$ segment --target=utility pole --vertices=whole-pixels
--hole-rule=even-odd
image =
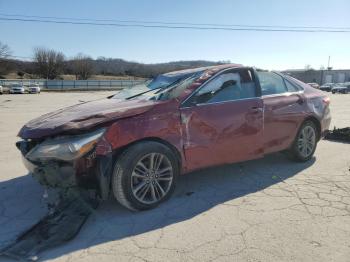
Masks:
[[[331,70],[333,68],[331,67],[330,66],[330,55],[328,58],[328,63],[327,70]]]

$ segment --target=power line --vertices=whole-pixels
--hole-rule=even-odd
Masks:
[[[193,26],[157,25],[143,24],[139,23],[139,24],[133,23],[135,24],[109,23],[82,22],[74,21],[62,21],[43,19],[34,19],[12,18],[6,18],[0,17],[0,20],[7,21],[33,22],[42,23],[66,24],[81,25],[103,26],[126,27],[156,28],[173,29],[181,29],[204,30],[213,30],[236,31],[245,31],[268,32],[295,32],[318,33],[350,33],[350,29],[341,29],[337,30],[331,29],[291,29],[269,28],[252,28],[244,27],[240,28],[228,27],[217,27]]]
[[[236,24],[228,24],[206,23],[200,23],[178,22],[174,22],[154,21],[132,20],[126,20],[104,19],[78,18],[67,17],[45,16],[24,15],[20,14],[10,14],[0,13],[1,16],[25,18],[53,19],[58,20],[86,21],[93,22],[107,22],[126,23],[149,24],[172,25],[182,25],[197,26],[232,27],[236,27],[259,28],[274,28],[297,29],[323,29],[328,30],[326,29],[339,30],[350,30],[350,27],[331,27],[309,26],[294,26],[272,25],[258,25]]]

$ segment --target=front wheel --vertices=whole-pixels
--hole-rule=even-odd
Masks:
[[[304,122],[299,130],[291,148],[288,151],[289,155],[292,159],[300,162],[304,162],[310,160],[312,157],[316,149],[318,137],[318,133],[317,129],[315,125],[312,121],[307,121],[305,122]]]
[[[141,142],[130,147],[117,158],[112,177],[112,187],[114,195],[118,202],[127,208],[133,210],[147,210],[155,207],[170,197],[175,187],[177,177],[179,173],[179,169],[178,160],[172,150],[161,143],[150,141]]]

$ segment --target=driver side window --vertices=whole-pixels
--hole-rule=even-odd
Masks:
[[[237,100],[242,99],[256,97],[256,88],[255,83],[250,70],[241,70],[239,71],[232,71],[225,73],[219,75],[213,79],[205,85],[197,92],[195,94],[193,98],[195,104],[212,103]]]

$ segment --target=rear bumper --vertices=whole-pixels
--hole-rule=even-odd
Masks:
[[[329,130],[331,122],[331,116],[329,107],[328,107],[325,112],[324,116],[321,121],[321,137],[319,138],[324,138],[329,132]]]

